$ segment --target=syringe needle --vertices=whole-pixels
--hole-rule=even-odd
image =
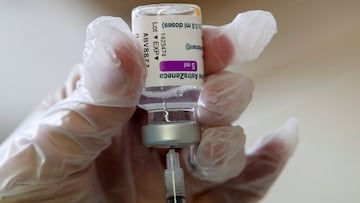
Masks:
[[[181,203],[185,202],[185,193],[184,180],[183,171],[180,167],[179,160],[179,156],[177,152],[176,153],[174,149],[170,149],[166,156],[167,164],[167,168],[164,173],[165,177],[166,191],[167,202],[170,203]]]
[[[174,161],[174,149],[169,149],[173,152],[170,153],[169,151],[170,159],[171,169],[172,181],[173,195],[174,199],[174,203],[177,203],[176,198],[177,195],[176,194],[175,180]]]

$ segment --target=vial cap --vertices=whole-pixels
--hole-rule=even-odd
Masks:
[[[178,147],[182,147],[194,144],[199,143],[201,134],[200,126],[196,123],[191,123],[187,122],[185,123],[171,123],[151,124],[147,125],[142,128],[142,133],[143,143],[148,146],[164,148]]]

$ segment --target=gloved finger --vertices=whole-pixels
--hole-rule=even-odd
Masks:
[[[73,94],[70,100],[84,103],[93,104],[99,106],[108,106],[123,107],[134,106],[137,104],[145,79],[145,68],[140,46],[131,32],[127,24],[119,18],[107,17],[100,17],[92,22],[87,29],[87,37],[83,54],[84,61],[81,70],[81,77],[74,95]]]
[[[201,141],[197,148],[189,149],[184,149],[182,153],[187,167],[187,188],[190,194],[198,193],[214,185],[216,185],[239,175],[245,165],[245,152],[244,148],[245,142],[245,135],[241,127],[227,126],[218,127],[208,128],[203,131]]]
[[[43,99],[40,104],[35,110],[39,113],[43,112],[47,110],[60,101],[65,99],[71,95],[75,90],[76,88],[76,84],[80,79],[80,69],[82,68],[82,64],[78,64],[73,67],[70,71],[66,80],[64,84],[54,92]]]
[[[252,80],[242,74],[224,71],[217,73],[213,74],[206,77],[203,89],[200,95],[198,106],[198,121],[203,124],[207,126],[217,126],[228,125],[235,121],[250,103],[254,89],[254,85]]]
[[[146,69],[142,63],[142,54],[129,29],[120,18],[101,17],[92,22],[87,29],[87,38],[84,57],[84,62],[81,68],[81,77],[74,92],[69,95],[66,99],[59,102],[48,110],[37,119],[28,122],[32,123],[28,128],[17,131],[4,143],[0,147],[0,153],[4,155],[0,161],[0,199],[4,196],[9,196],[32,192],[36,190],[45,190],[48,184],[56,185],[56,181],[65,181],[67,177],[71,176],[88,167],[101,151],[110,145],[112,135],[120,130],[128,122],[134,111],[144,83]]]
[[[19,131],[21,135],[22,131],[27,129],[30,128],[33,123],[34,120],[39,119],[40,116],[46,111],[51,108],[55,104],[60,101],[68,97],[75,90],[77,81],[80,79],[80,71],[79,66],[81,65],[75,65],[70,72],[66,81],[62,86],[44,98],[42,100],[39,105],[34,108],[32,112],[28,115],[16,129],[13,133],[14,134],[18,134]]]
[[[234,202],[240,199],[244,202],[256,202],[264,197],[264,196],[281,172],[290,157],[294,153],[298,140],[298,133],[297,120],[293,118],[287,121],[285,125],[271,133],[262,137],[252,149],[247,152],[246,165],[244,169],[238,177],[232,179],[227,182],[212,188],[201,194],[196,200],[196,202],[226,202]]]
[[[294,118],[290,118],[282,127],[262,137],[247,153],[247,164],[241,175],[234,181],[237,182],[237,188],[259,197],[263,196],[274,182],[295,150],[298,142],[298,121]]]
[[[53,93],[44,98],[41,102],[21,125],[21,128],[28,126],[28,121],[35,119],[42,113],[50,108],[58,102],[67,98],[71,101],[107,106],[133,106],[137,102],[140,88],[137,87],[143,85],[145,75],[143,69],[132,69],[131,63],[136,63],[141,66],[143,60],[136,55],[139,48],[126,23],[119,19],[108,17],[100,17],[92,22],[88,27],[86,33],[86,39],[84,51],[84,63],[75,65],[70,72],[66,81],[62,86]],[[100,93],[105,89],[99,90],[93,87],[86,87],[85,81],[91,85],[95,84],[101,87],[104,82],[99,83],[98,69],[104,73],[105,77],[111,79],[102,79],[105,83],[104,87],[111,85],[115,86],[113,89],[109,90],[111,94],[115,93],[114,91],[122,92],[128,97],[122,97],[124,101],[113,101],[114,95]],[[121,69],[117,70],[117,63],[121,63],[121,57],[126,64],[128,68],[124,67],[123,71],[130,70],[125,75],[132,77],[125,83],[133,83],[126,85],[121,85],[117,86],[112,84],[111,76],[121,76]],[[129,59],[128,54],[123,54],[130,49],[129,56],[136,56],[133,60]],[[135,83],[138,74],[141,78],[136,85]],[[91,82],[90,77],[98,77]],[[92,54],[97,57],[88,57]],[[84,77],[85,74],[92,75]],[[78,89],[75,88],[78,82]],[[94,69],[89,72],[88,69]],[[128,98],[125,102],[124,98]],[[126,43],[130,44],[127,47]],[[80,77],[82,79],[79,83]],[[119,44],[124,43],[124,45]],[[102,64],[97,64],[99,62]],[[71,95],[72,97],[68,98]]]
[[[230,65],[238,65],[243,62],[257,58],[277,31],[276,22],[271,13],[264,11],[259,10],[255,11],[250,11],[238,14],[236,18],[230,23],[221,27],[213,26],[203,26],[204,63],[205,71],[206,75],[218,72]]]

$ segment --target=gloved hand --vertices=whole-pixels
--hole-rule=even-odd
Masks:
[[[140,128],[144,124],[145,112],[135,108],[143,87],[146,73],[140,47],[126,24],[120,18],[100,17],[88,26],[83,63],[75,68],[66,82],[56,93],[48,97],[30,116],[0,147],[0,199],[2,203],[15,202],[37,203],[46,202],[87,202],[165,202],[164,174],[164,151],[156,149],[148,149],[141,143]],[[291,119],[282,127],[263,137],[247,154],[244,149],[245,137],[242,127],[230,126],[240,115],[251,100],[253,85],[252,81],[241,74],[228,72],[223,69],[230,65],[237,65],[244,61],[256,58],[267,44],[276,31],[276,22],[270,13],[261,11],[253,11],[238,15],[232,23],[221,27],[207,26],[203,28],[205,70],[206,76],[204,88],[199,101],[199,122],[203,125],[202,139],[199,146],[182,150],[183,165],[189,166],[185,169],[185,176],[188,202],[255,202],[263,197],[280,172],[289,157],[294,151],[297,139],[297,125],[295,120]]]

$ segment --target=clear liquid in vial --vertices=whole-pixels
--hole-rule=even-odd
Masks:
[[[195,122],[196,118],[197,105],[198,99],[200,95],[201,87],[188,85],[186,86],[172,86],[150,87],[144,88],[139,104],[139,107],[148,111],[149,115],[149,123],[160,123],[167,122],[165,123],[178,122]]]

